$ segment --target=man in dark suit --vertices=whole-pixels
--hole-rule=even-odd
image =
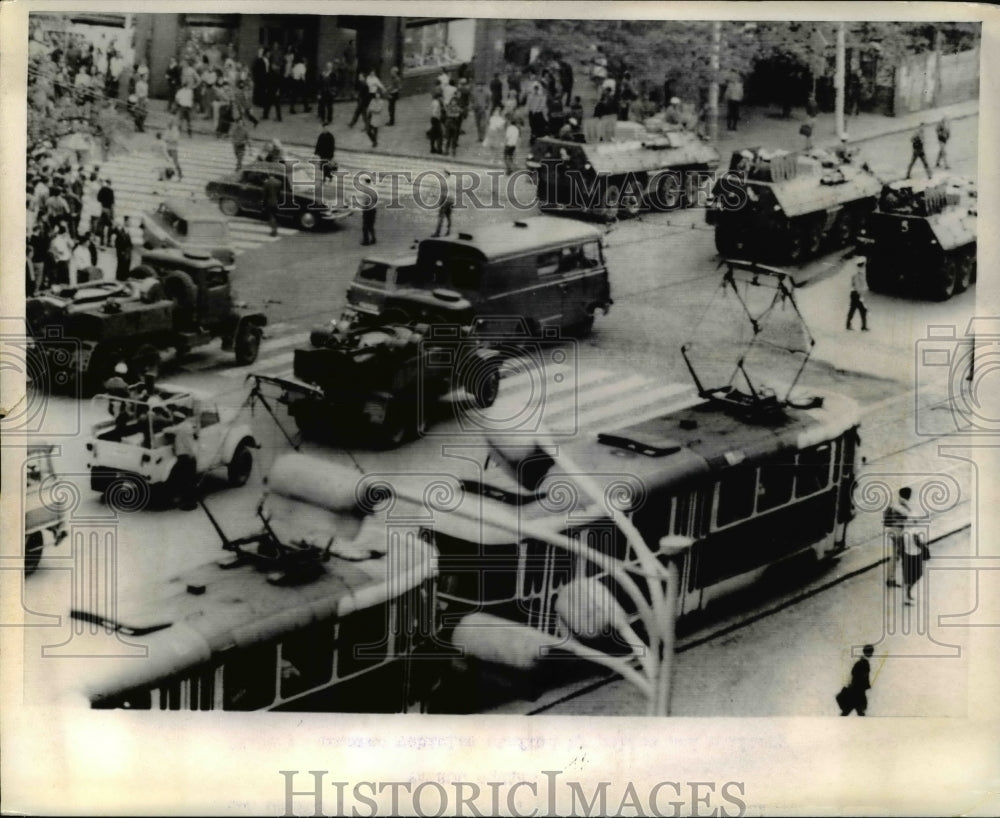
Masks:
[[[125,215],[122,224],[118,226],[115,232],[114,243],[116,255],[116,279],[120,281],[126,280],[129,274],[132,258],[133,243],[130,232],[130,217]]]
[[[277,236],[277,219],[278,211],[281,199],[282,187],[282,183],[274,173],[269,174],[263,185],[263,198],[264,212],[271,227],[271,236]]]
[[[253,104],[259,106],[264,106],[264,94],[270,68],[270,64],[264,48],[259,48],[251,69],[253,85]]]
[[[318,137],[314,151],[315,155],[320,158],[324,181],[328,180],[332,177],[333,171],[337,169],[334,162],[335,148],[335,139],[329,128],[329,123],[324,123],[321,132]]]

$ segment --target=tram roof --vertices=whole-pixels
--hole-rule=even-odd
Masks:
[[[647,489],[662,489],[685,484],[700,476],[707,477],[731,467],[768,460],[834,439],[858,423],[858,409],[853,400],[836,394],[823,394],[823,406],[806,409],[790,407],[770,423],[747,423],[706,401],[630,426],[602,433],[597,439],[572,447],[570,454],[577,464],[597,477],[623,472],[638,478]]]
[[[123,638],[150,646],[146,657],[99,663],[94,673],[79,681],[87,695],[111,696],[140,685],[150,684],[191,669],[229,649],[262,644],[321,621],[341,619],[356,611],[372,608],[418,585],[433,574],[432,547],[414,537],[405,546],[405,556],[386,555],[358,562],[335,557],[325,563],[326,571],[312,580],[296,585],[269,584],[265,575],[250,564],[224,569],[213,561],[173,576],[156,590],[146,587],[144,595],[131,606],[126,599],[118,603],[118,618],[107,627],[121,626],[123,633],[135,632],[147,634]]]

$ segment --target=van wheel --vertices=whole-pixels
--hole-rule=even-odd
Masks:
[[[318,221],[315,214],[311,210],[305,209],[301,209],[297,218],[297,222],[300,229],[308,231],[315,229]]]
[[[471,383],[468,384],[468,390],[473,396],[478,408],[488,408],[494,404],[499,393],[500,376],[499,367],[494,361],[486,361],[472,373]]]
[[[234,344],[235,361],[238,366],[245,366],[253,364],[257,359],[261,342],[262,332],[260,328],[246,323],[238,335]]]
[[[25,543],[25,550],[24,567],[26,576],[31,574],[38,568],[44,548],[44,540],[42,532],[34,532],[27,536]]]
[[[228,217],[233,217],[237,216],[240,210],[239,204],[236,200],[229,198],[221,198],[219,201],[219,208],[222,213]]]
[[[253,466],[253,457],[249,438],[244,438],[237,446],[227,467],[227,476],[229,484],[234,487],[242,487],[248,482]]]

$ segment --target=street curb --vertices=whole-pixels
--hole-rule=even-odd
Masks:
[[[877,134],[867,136],[863,136],[857,139],[849,139],[847,143],[849,145],[858,144],[880,138],[885,136],[903,133],[913,130],[915,126],[909,125],[896,128]],[[949,121],[953,122],[980,115],[978,109],[975,111],[951,117]]]

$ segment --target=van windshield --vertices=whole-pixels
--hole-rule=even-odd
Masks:
[[[383,263],[368,261],[362,261],[358,274],[359,279],[370,282],[384,283],[387,281],[388,269],[388,265]]]
[[[396,275],[396,281],[398,286],[420,287],[427,287],[433,285],[433,277],[429,271],[423,270],[416,265],[407,265],[397,268]]]

